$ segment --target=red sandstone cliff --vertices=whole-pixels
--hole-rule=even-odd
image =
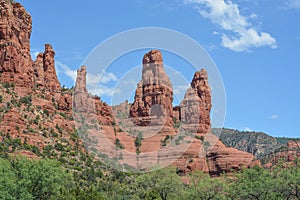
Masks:
[[[143,62],[143,68],[142,79],[137,88],[134,102],[129,109],[129,114],[136,124],[138,131],[145,133],[138,150],[135,144],[135,137],[113,125],[115,121],[110,106],[101,101],[100,97],[89,95],[86,86],[86,67],[81,67],[77,72],[77,78],[72,100],[72,90],[62,91],[55,70],[55,53],[51,45],[46,44],[44,53],[40,53],[34,62],[31,60],[30,53],[31,17],[19,3],[0,0],[0,83],[11,83],[0,88],[1,95],[2,95],[0,128],[2,140],[20,139],[22,143],[37,146],[42,152],[45,146],[54,147],[62,143],[70,145],[76,149],[82,143],[74,137],[75,125],[72,119],[77,114],[86,119],[92,135],[100,140],[94,141],[101,150],[109,142],[113,144],[117,138],[124,145],[125,151],[130,152],[129,159],[132,166],[145,167],[149,164],[163,164],[177,160],[173,164],[185,172],[197,169],[209,172],[213,175],[252,166],[254,157],[250,154],[226,147],[210,134],[211,122],[210,123],[211,94],[208,82],[208,76],[205,69],[195,73],[192,83],[179,107],[172,109],[173,95],[172,84],[164,71],[162,55],[158,50],[153,50],[144,55]],[[175,126],[173,118],[180,119],[183,125],[178,130]],[[107,143],[101,143],[101,137],[106,138]],[[156,126],[165,128],[156,132]],[[9,152],[15,152],[12,146]],[[112,153],[115,153],[115,147],[112,147]],[[152,126],[151,130],[147,129],[148,125]],[[60,155],[55,149],[53,153]],[[207,145],[206,141],[210,142],[211,146]],[[72,115],[72,108],[76,113]]]
[[[273,168],[271,167],[276,166],[279,164],[289,165],[293,165],[296,160],[299,159],[300,159],[300,141],[294,140],[290,140],[285,147],[283,147],[277,150],[269,155],[265,156],[264,161],[265,162],[264,167],[269,168]]]
[[[211,126],[210,117],[210,113],[212,105],[211,96],[211,92],[208,81],[208,76],[206,70],[202,69],[202,70],[195,73],[192,81],[191,86],[187,91],[183,100],[180,105],[180,119],[185,125],[189,125],[189,128],[193,128],[195,132],[200,133],[206,133],[210,131]]]
[[[142,80],[138,84],[137,89],[135,95],[135,99],[130,109],[130,117],[135,118],[135,123],[138,125],[145,126],[151,123],[154,125],[157,124],[164,123],[163,126],[173,127],[173,110],[172,106],[173,98],[173,90],[172,85],[168,77],[164,71],[163,65],[163,61],[162,56],[160,51],[156,50],[152,50],[144,55],[143,62]]]
[[[50,44],[46,44],[44,53],[39,53],[33,65],[35,85],[36,89],[42,89],[54,92],[55,91],[60,91],[60,84],[56,74],[55,65],[55,59],[54,61],[55,52]]]
[[[23,6],[18,3],[10,3],[7,1],[1,0],[0,3],[0,67],[0,71],[1,75],[0,80],[2,82],[6,82],[15,84],[16,88],[32,88],[34,84],[33,75],[32,77],[33,71],[32,62],[30,54],[30,39],[32,28],[32,20],[30,15],[26,11]],[[23,91],[26,93],[27,91]]]
[[[82,66],[81,68],[77,70],[77,74],[76,81],[73,98],[73,108],[75,112],[76,113],[95,114],[97,119],[100,124],[111,125],[112,125],[114,121],[112,113],[111,107],[104,102],[101,101],[100,97],[91,95],[88,92],[86,86],[86,76],[87,72],[85,66]]]
[[[190,87],[187,91],[184,98],[179,107],[172,108],[173,93],[170,81],[163,68],[163,61],[161,53],[157,50],[153,50],[145,54],[143,61],[142,79],[137,86],[134,103],[130,106],[130,116],[138,126],[134,128],[139,132],[143,132],[145,136],[141,143],[141,157],[144,159],[141,164],[150,163],[165,164],[172,163],[183,172],[187,172],[195,170],[200,170],[208,172],[213,176],[219,175],[223,172],[229,172],[258,164],[260,162],[254,161],[255,157],[252,154],[240,151],[232,148],[228,148],[215,136],[211,132],[210,112],[212,107],[211,90],[209,85],[207,72],[203,69],[195,73]],[[163,126],[173,127],[167,131],[161,131],[150,134],[159,124],[152,121],[157,118],[165,119],[166,123]],[[173,118],[181,120],[177,124],[179,128],[174,126]],[[159,152],[157,156],[152,155],[148,152],[155,152]],[[151,112],[152,108],[156,112]]]

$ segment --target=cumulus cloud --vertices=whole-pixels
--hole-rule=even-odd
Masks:
[[[249,19],[254,19],[257,17],[254,13],[249,16],[245,16],[241,15],[238,5],[233,3],[229,0],[228,1],[222,0],[182,0],[187,4],[193,4],[198,11],[201,16],[210,20],[214,24],[215,24],[221,29],[228,33],[220,33],[222,41],[221,45],[226,48],[230,49],[237,52],[247,51],[251,48],[256,47],[268,46],[272,48],[277,48],[276,39],[272,37],[269,33],[265,32],[261,32],[257,31],[249,21]]]
[[[95,74],[87,73],[86,82],[87,80],[87,89],[88,87],[90,93],[95,94],[100,96],[104,95],[111,96],[115,93],[119,91],[118,90],[114,90],[114,88],[104,85],[112,81],[112,82],[117,81],[117,77],[113,73],[104,71],[103,70],[101,74]],[[76,81],[77,71],[72,69],[67,65],[62,63],[62,62],[57,61],[56,64],[56,68],[59,72],[64,74],[69,77],[75,82]]]
[[[67,76],[70,77],[75,83],[76,77],[76,70],[74,70],[70,69],[67,65],[62,63],[58,61],[56,63],[56,70],[63,73]]]
[[[101,84],[97,86],[97,87],[90,90],[89,91],[90,93],[95,94],[101,97],[102,96],[104,95],[112,97],[113,96],[120,93],[121,92],[119,88],[114,88],[104,85]]]
[[[103,83],[107,83],[111,81],[116,81],[118,80],[114,73],[103,71],[101,75],[100,76],[100,82]]]

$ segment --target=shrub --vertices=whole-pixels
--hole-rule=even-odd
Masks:
[[[32,103],[32,97],[33,96],[30,95],[20,98],[20,101],[19,102],[26,105],[31,105]]]
[[[45,115],[49,117],[49,115],[50,115],[48,110],[46,109],[44,109],[43,112]]]
[[[204,137],[202,136],[195,135],[195,138],[199,140],[204,141]]]
[[[119,149],[124,149],[125,148],[123,144],[121,144],[120,140],[117,138],[115,141],[116,148]]]

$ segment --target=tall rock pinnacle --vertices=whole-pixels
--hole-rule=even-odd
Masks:
[[[91,118],[93,119],[97,118],[97,119],[100,123],[101,124],[107,124],[105,125],[111,124],[115,121],[114,120],[112,113],[111,107],[105,103],[101,101],[100,97],[92,95],[89,94],[87,88],[87,83],[86,79],[87,71],[86,66],[81,66],[77,71],[76,83],[75,84],[73,100],[73,109],[75,110],[75,114],[76,113],[95,114],[96,116]]]
[[[34,84],[32,75],[33,71],[32,62],[30,54],[30,39],[32,28],[32,20],[30,15],[29,15],[21,4],[17,3],[11,3],[11,1],[4,0],[0,0],[0,75],[1,73],[0,81],[5,82],[14,83],[17,87],[20,86],[33,87]]]
[[[74,108],[77,112],[93,112],[94,110],[94,105],[89,96],[86,86],[86,74],[87,74],[85,66],[81,66],[81,68],[77,70],[77,74],[75,86],[74,91],[74,96],[73,100]]]
[[[81,66],[81,68],[77,70],[77,76],[75,86],[75,92],[83,92],[87,93],[86,82],[86,74],[87,74],[86,70],[86,66]]]
[[[173,110],[172,106],[173,98],[173,92],[172,85],[169,79],[164,70],[163,63],[162,55],[160,51],[156,50],[152,50],[144,55],[143,60],[142,80],[138,83],[135,95],[135,99],[130,109],[130,117],[133,118],[136,124],[141,126],[145,126],[150,123],[154,125],[163,122],[163,125],[172,127],[173,123]]]
[[[40,53],[37,57],[35,62],[33,63],[35,82],[36,87],[40,89],[45,89],[51,91],[59,91],[60,89],[60,84],[56,74],[54,57],[55,53],[51,45],[50,44],[46,44],[44,53]]]
[[[180,105],[180,120],[185,124],[190,125],[195,127],[198,133],[206,133],[210,130],[211,126],[210,117],[210,112],[212,105],[211,94],[211,90],[208,81],[208,76],[206,70],[202,69],[195,73],[192,81],[191,86],[187,91],[183,100]]]

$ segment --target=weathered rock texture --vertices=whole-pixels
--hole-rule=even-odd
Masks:
[[[290,140],[285,147],[283,147],[279,149],[275,152],[266,156],[265,157],[262,162],[264,162],[264,166],[267,168],[271,168],[283,162],[285,162],[284,165],[292,165],[296,164],[294,162],[298,159],[300,159],[300,141],[298,140]]]
[[[31,17],[19,3],[11,3],[5,0],[1,0],[0,3],[0,75],[1,73],[0,81],[3,82],[13,83],[17,87],[25,87],[32,88],[34,84],[32,73],[33,71],[32,62],[30,54],[30,39],[32,28],[32,21]]]
[[[129,124],[133,126],[131,130],[121,130],[115,123],[110,106],[101,101],[100,97],[90,95],[87,90],[86,81],[86,67],[81,67],[77,72],[77,77],[72,99],[71,90],[61,88],[56,74],[54,60],[55,53],[51,45],[46,44],[44,53],[38,55],[35,62],[31,61],[30,52],[31,17],[19,3],[13,3],[7,0],[0,0],[0,82],[8,82],[13,84],[0,84],[1,99],[0,108],[3,112],[0,116],[0,140],[11,143],[12,139],[19,143],[33,145],[31,151],[37,155],[47,146],[52,148],[59,144],[77,151],[82,144],[75,134],[75,127],[84,133],[88,140],[84,142],[88,147],[92,146],[97,148],[101,153],[108,149],[112,158],[118,153],[115,143],[117,138],[122,146],[124,161],[128,159],[131,166],[144,168],[157,164],[164,166],[172,163],[180,169],[186,172],[198,169],[217,175],[221,173],[252,166],[254,157],[250,154],[226,147],[214,136],[210,132],[211,124],[210,120],[211,100],[211,94],[206,71],[202,70],[195,73],[192,83],[179,107],[172,108],[173,94],[172,85],[164,70],[161,52],[157,50],[150,51],[143,57],[143,68],[142,79],[139,83],[136,91],[134,103],[131,105],[127,102],[114,111],[120,116],[118,120],[124,124],[124,129]],[[16,148],[22,152],[24,145],[17,147],[10,146],[7,152],[15,152]],[[140,142],[136,142],[137,135],[143,134]],[[127,120],[128,112],[122,112],[122,108],[129,111],[130,119]],[[60,155],[57,148],[53,155]],[[77,121],[83,125],[79,128]],[[211,146],[205,145],[207,140]],[[136,124],[140,125],[134,130]],[[153,125],[150,130],[148,125]],[[181,127],[180,119],[184,127]],[[294,144],[288,145],[294,148]],[[132,123],[131,119],[136,123]]]
[[[169,79],[164,70],[162,55],[160,51],[156,50],[152,50],[144,55],[143,61],[142,80],[138,83],[137,88],[135,95],[135,99],[130,109],[130,117],[134,119],[136,124],[141,126],[145,126],[150,124],[155,125],[159,124],[164,121],[164,126],[173,127],[173,110],[172,106],[173,98],[173,92],[172,85]]]
[[[206,133],[210,130],[211,126],[210,117],[210,111],[212,106],[211,95],[211,90],[208,81],[208,76],[206,70],[202,69],[202,70],[195,73],[192,81],[191,86],[187,91],[183,100],[180,105],[180,119],[185,125],[189,125],[194,130],[199,133]]]
[[[35,83],[36,89],[43,89],[54,92],[59,92],[60,90],[60,84],[56,74],[54,56],[55,56],[55,52],[50,44],[46,44],[44,53],[39,53],[33,65],[35,78]]]
[[[208,73],[203,69],[195,73],[190,88],[188,88],[184,98],[179,107],[179,118],[182,124],[178,133],[183,132],[189,133],[188,135],[193,137],[189,140],[191,144],[178,160],[176,160],[173,164],[179,168],[184,173],[196,170],[201,170],[209,173],[213,176],[217,176],[224,172],[230,172],[233,170],[241,170],[239,169],[250,167],[260,163],[254,160],[255,158],[252,154],[226,147],[216,136],[211,133],[211,129],[210,112],[212,107],[211,90],[208,81]],[[178,110],[176,106],[173,111]]]
[[[75,86],[74,93],[73,105],[75,112],[92,112],[94,108],[88,109],[92,106],[90,104],[93,102],[88,102],[88,95],[89,97],[86,87],[86,68],[87,67],[83,66],[81,68],[77,70],[77,74]]]
[[[93,114],[97,115],[97,118],[100,123],[103,124],[111,125],[114,121],[112,113],[111,107],[104,102],[101,101],[100,97],[91,95],[88,93],[86,85],[86,76],[87,72],[85,66],[82,66],[81,68],[77,70],[77,75],[74,92],[73,101],[73,108],[75,112],[76,113],[80,113]]]
[[[258,160],[254,160],[255,158],[252,154],[232,148],[226,147],[222,142],[218,140],[216,144],[210,149],[208,150],[207,157],[210,175],[214,176],[218,176],[223,173],[229,173],[233,171],[237,171],[242,169],[245,168],[253,167],[255,165],[260,165],[260,162]]]

